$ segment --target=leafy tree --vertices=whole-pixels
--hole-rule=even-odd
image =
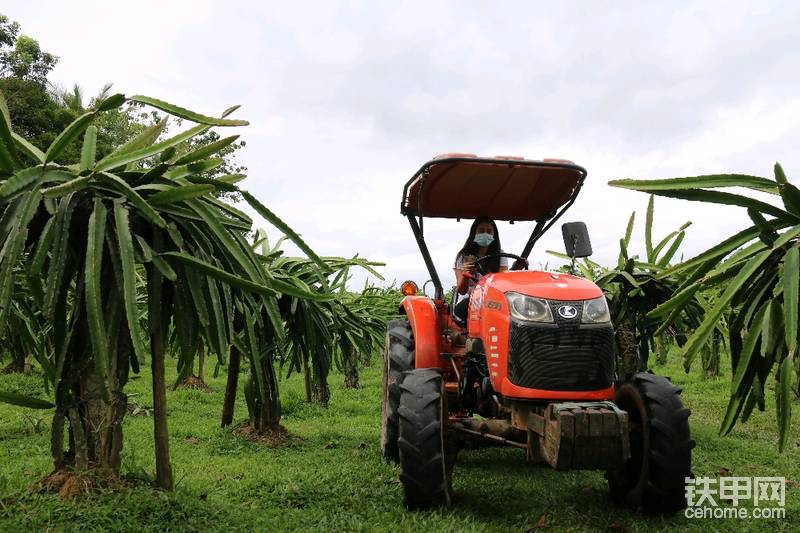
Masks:
[[[302,258],[277,257],[270,263],[270,267],[297,277],[316,290],[335,293],[338,298],[328,301],[300,300],[294,297],[283,302],[282,316],[286,325],[286,336],[279,341],[278,353],[282,356],[282,365],[287,365],[289,373],[302,371],[306,380],[306,399],[326,406],[331,398],[328,378],[331,368],[338,364],[342,368],[342,357],[354,358],[359,351],[367,350],[375,334],[382,335],[388,317],[378,315],[370,320],[369,310],[363,310],[360,315],[348,305],[353,300],[346,292],[347,273],[351,266],[357,265],[379,276],[371,267],[377,265],[362,259],[323,258],[328,267],[325,272],[314,271],[308,261]],[[371,311],[375,316],[377,309]]]
[[[20,28],[19,23],[10,20],[7,16],[0,14],[0,47],[13,47],[14,44],[19,33]]]
[[[12,291],[12,299],[5,328],[0,333],[0,344],[7,350],[12,361],[0,372],[4,373],[19,372],[30,373],[32,369],[31,363],[33,359],[43,361],[47,346],[52,344],[52,330],[32,303],[32,297],[30,288],[19,275]]]
[[[41,150],[45,150],[68,124],[109,96],[112,85],[107,83],[96,96],[89,98],[77,83],[69,90],[61,90],[48,82],[47,76],[57,62],[57,56],[41,51],[37,40],[20,34],[20,25],[0,13],[0,90],[4,93],[10,116],[16,131]],[[124,107],[110,110],[96,118],[95,125],[98,129],[96,150],[98,159],[104,157],[115,148],[131,140],[144,130],[158,123],[163,117],[156,111],[146,111],[140,103],[128,102]],[[210,130],[185,141],[175,149],[177,153],[191,153],[204,146],[224,159],[220,166],[199,174],[209,178],[225,175],[246,173],[247,168],[235,160],[235,152],[246,144],[236,136],[229,142],[224,142],[216,131]],[[59,153],[63,161],[75,161],[80,155],[80,139],[74,139]],[[218,197],[234,200],[240,199],[236,193],[220,191]],[[166,121],[157,135],[166,136],[170,130]],[[175,125],[180,127],[182,118],[176,117]]]
[[[216,126],[238,126],[247,122],[225,118],[235,107],[216,118],[197,114],[150,97],[114,94],[75,119],[43,152],[13,130],[5,103],[0,97],[0,330],[4,329],[11,314],[13,289],[20,275],[31,290],[31,303],[53,328],[53,343],[41,360],[47,387],[54,391],[54,403],[0,393],[0,400],[36,408],[54,408],[51,451],[56,469],[96,467],[118,475],[121,460],[122,422],[128,402],[124,390],[130,370],[138,373],[139,365],[149,361],[152,369],[157,484],[166,490],[172,487],[166,414],[164,359],[168,329],[172,323],[180,337],[210,345],[223,361],[252,316],[264,320],[258,331],[280,330],[283,326],[276,311],[278,295],[317,299],[327,299],[292,278],[278,279],[266,270],[242,236],[251,229],[251,219],[212,196],[218,190],[239,192],[254,209],[282,228],[287,226],[253,197],[222,177],[211,180],[197,174],[218,167],[223,161],[202,149],[175,159],[175,146]],[[128,102],[145,104],[198,124],[194,127],[157,142],[160,125],[151,126],[101,159],[97,157],[98,128],[93,123]],[[82,138],[80,159],[69,167],[54,163],[75,138]],[[324,269],[322,261],[300,240],[301,248]],[[157,163],[149,168],[136,165],[146,159]],[[139,303],[147,309],[144,329]],[[23,164],[23,158],[35,160],[34,165]],[[69,447],[63,449],[66,429]]]
[[[99,117],[96,124],[98,128],[98,157],[104,157],[116,146],[126,143],[147,128],[160,124],[159,137],[167,136],[171,130],[170,123],[156,111],[146,111],[143,105],[129,101],[124,107],[112,110]],[[245,141],[239,139],[238,135],[222,138],[215,130],[211,130],[186,140],[175,147],[176,156],[196,153],[201,149],[224,160],[218,167],[199,172],[198,176],[209,178],[236,175],[243,177],[248,168],[235,161],[235,151],[245,146]],[[98,94],[87,100],[83,90],[78,84],[74,84],[72,90],[56,92],[56,100],[73,114],[73,118],[91,109],[99,102],[103,101],[110,93],[112,85],[107,83]],[[217,197],[237,201],[241,199],[236,192],[218,191]],[[181,127],[183,118],[174,118],[175,126]],[[140,166],[153,164],[149,159],[139,163]]]
[[[345,292],[342,288],[342,310],[346,315],[341,318],[336,327],[336,342],[337,348],[335,362],[337,366],[344,374],[346,388],[359,388],[359,366],[371,364],[372,354],[381,353],[384,348],[386,324],[393,317],[397,316],[400,303],[400,291],[396,288],[392,288],[392,292],[382,288],[366,285],[360,293]]]
[[[68,92],[59,90],[47,81],[47,76],[57,62],[57,57],[42,51],[36,39],[19,34],[19,25],[0,13],[0,90],[5,96],[10,118],[14,123],[16,131],[40,150],[45,150],[65,127],[95,104],[108,96],[111,86],[107,85],[85,106],[83,92],[77,84]],[[125,109],[115,109],[98,118],[97,156],[102,158],[114,148],[128,141],[153,122],[153,117],[136,111],[142,107],[129,106]],[[80,139],[73,139],[59,154],[63,161],[74,161],[80,157]]]
[[[18,23],[9,20],[7,16],[0,14],[0,77],[14,77],[20,79],[32,81],[44,85],[48,74],[54,67],[58,61],[58,57],[42,50],[39,44],[35,39],[19,33],[20,27]]]
[[[615,180],[611,185],[684,200],[739,206],[745,208],[753,225],[735,234],[700,254],[662,272],[659,276],[684,275],[685,279],[670,299],[647,315],[671,324],[699,291],[712,287],[720,292],[683,348],[684,356],[688,358],[700,351],[713,335],[721,318],[725,317],[733,368],[732,392],[720,432],[727,435],[738,420],[746,421],[756,406],[763,411],[768,377],[774,375],[780,450],[784,449],[788,441],[793,393],[797,381],[798,309],[798,287],[800,283],[800,189],[788,181],[781,166],[775,163],[773,180],[741,174],[713,175],[655,180]],[[730,186],[767,194],[782,203],[764,201],[754,196],[718,190]]]
[[[0,90],[5,96],[10,118],[15,126],[15,131],[25,138],[40,150],[45,150],[55,139],[59,133],[77,117],[76,113],[60,105],[44,85],[38,82],[14,77],[0,77]],[[75,160],[78,156],[80,148],[78,141],[73,141],[62,153],[65,160]],[[27,162],[34,163],[33,159],[26,158]]]
[[[391,314],[396,314],[397,305],[390,306],[393,311],[387,312],[383,293],[368,289],[359,294],[348,292],[346,287],[351,267],[363,268],[377,277],[383,279],[372,267],[382,264],[355,257],[349,259],[334,257],[322,257],[325,269],[319,269],[313,260],[296,257],[284,257],[281,248],[282,238],[271,248],[264,232],[258,231],[254,245],[266,267],[277,276],[286,276],[297,280],[312,291],[335,295],[334,299],[314,300],[284,295],[279,302],[280,315],[285,326],[262,351],[271,360],[266,367],[262,360],[263,376],[275,371],[272,359],[279,359],[281,367],[288,366],[288,372],[303,372],[306,383],[306,399],[326,406],[330,396],[328,377],[331,367],[336,366],[347,373],[353,385],[357,385],[358,356],[382,348],[385,324]],[[269,398],[263,398],[260,404],[249,399],[255,392],[267,389],[267,384],[258,384],[264,378],[254,371],[257,361],[250,361],[251,370],[245,390],[252,422],[262,415],[254,414]],[[224,411],[223,426],[232,422],[231,407]],[[275,425],[275,414],[266,416]],[[286,236],[295,238],[289,231]]]
[[[176,148],[178,154],[187,153],[192,153],[200,149],[211,150],[224,160],[219,167],[202,172],[201,175],[208,178],[214,178],[218,176],[244,176],[248,168],[237,161],[235,152],[246,145],[245,140],[240,140],[238,135],[223,138],[215,131],[211,130],[187,141]],[[237,202],[241,200],[241,196],[235,192],[219,191],[217,197],[228,201]],[[180,126],[180,120],[176,125]]]
[[[47,76],[59,59],[52,54],[43,52],[38,42],[33,38],[20,34],[19,24],[10,20],[7,16],[0,14],[0,90],[5,96],[8,110],[18,132],[40,149],[49,146],[58,134],[76,117],[75,113],[63,108],[48,91]]]
[[[115,148],[126,143],[147,129],[159,124],[164,117],[156,110],[146,110],[144,106],[135,102],[128,102],[123,106],[116,109],[108,110],[96,119],[95,124],[98,128],[97,151],[97,157],[101,158],[107,155]],[[67,91],[56,91],[54,95],[55,101],[63,108],[69,111],[74,118],[93,109],[108,97],[112,88],[112,84],[107,84],[95,95],[87,99],[83,90],[78,84],[74,84],[72,89]],[[162,137],[169,133],[166,120],[160,129],[152,129],[157,137]],[[138,166],[151,165],[153,160],[148,159],[137,163]],[[210,131],[198,137],[204,137],[216,132]]]

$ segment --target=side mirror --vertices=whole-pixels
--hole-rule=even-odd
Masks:
[[[587,228],[585,222],[570,222],[562,225],[562,233],[567,255],[574,259],[587,257],[592,255],[592,248]]]

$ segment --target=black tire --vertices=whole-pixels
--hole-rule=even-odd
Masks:
[[[403,378],[403,373],[414,368],[415,350],[413,332],[407,319],[399,319],[388,322],[383,364],[383,390],[382,405],[381,446],[382,454],[387,461],[398,462],[399,458],[398,440],[399,436],[398,419],[398,411],[400,400],[400,384]]]
[[[675,386],[666,378],[646,373],[639,373],[617,387],[615,403],[629,414],[631,456],[622,468],[606,472],[612,499],[618,503],[649,512],[671,514],[685,508],[687,504],[685,497],[685,478],[693,476],[691,472],[691,451],[696,443],[691,439],[688,419],[691,413],[683,404],[680,398],[681,389]]]
[[[446,424],[448,415],[444,385],[441,373],[438,369],[416,369],[406,373],[401,386],[399,437],[400,461],[400,479],[404,488],[404,504],[408,510],[420,510],[440,506],[449,506],[451,502],[451,473],[455,456],[448,441]]]

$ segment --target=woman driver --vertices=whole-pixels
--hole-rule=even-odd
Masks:
[[[469,235],[463,247],[457,254],[454,267],[456,278],[457,291],[459,299],[455,307],[455,314],[461,321],[466,321],[470,295],[481,276],[475,264],[477,258],[502,253],[496,224],[492,219],[485,217],[478,217],[471,226]],[[507,257],[494,257],[481,262],[481,266],[483,273],[503,272],[508,270]]]

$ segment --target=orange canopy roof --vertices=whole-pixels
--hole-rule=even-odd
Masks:
[[[416,216],[452,218],[474,218],[486,216],[496,220],[528,221],[549,218],[577,192],[586,175],[586,170],[570,161],[560,159],[528,160],[520,157],[500,156],[493,158],[480,158],[472,154],[443,154],[429,161],[418,170],[404,188],[401,213]]]

